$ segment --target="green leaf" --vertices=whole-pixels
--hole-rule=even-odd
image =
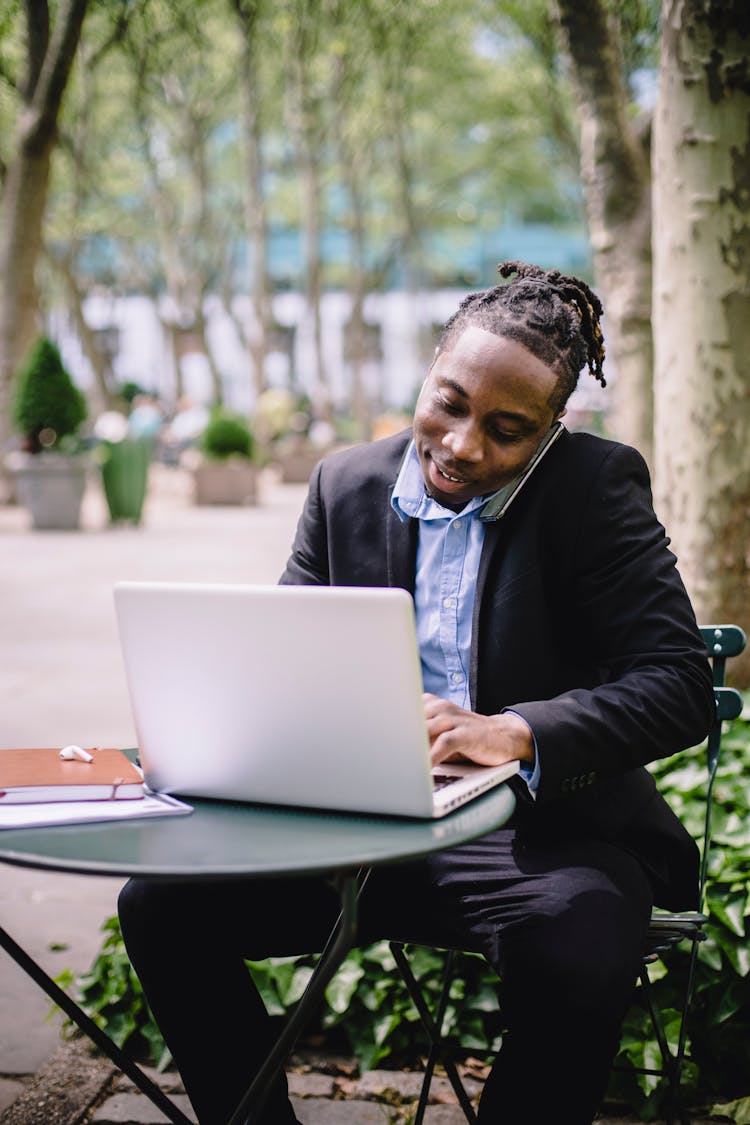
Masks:
[[[698,960],[718,973],[721,969],[722,965],[722,959],[720,949],[715,941],[710,939],[698,945]]]
[[[673,1053],[677,1049],[679,1040],[681,1021],[681,1013],[673,1009],[666,1009],[661,1012],[664,1033],[668,1044]]]
[[[107,1022],[107,1032],[117,1046],[122,1047],[136,1030],[137,1025],[135,1020],[131,1014],[126,1012],[121,1012],[110,1017]]]
[[[304,965],[295,969],[291,977],[287,988],[280,998],[287,1007],[291,1007],[299,1001],[303,994],[314,972],[314,967]]]
[[[385,973],[392,973],[396,967],[396,963],[387,941],[382,941],[368,947],[360,953],[361,959],[367,962],[376,962]]]
[[[664,977],[668,974],[668,969],[665,963],[660,959],[648,965],[648,975],[652,985]]]
[[[445,955],[422,946],[410,949],[411,966],[415,977],[419,979],[432,973],[441,973],[445,963]]]
[[[373,1036],[375,1043],[381,1047],[391,1033],[398,1025],[398,1017],[394,1014],[389,1013],[376,1020],[373,1026]]]
[[[742,996],[740,992],[736,987],[733,981],[722,995],[715,1009],[714,1016],[715,1023],[719,1024],[729,1019],[733,1016],[741,1009],[747,998]]]
[[[737,1125],[750,1125],[750,1096],[731,1102],[712,1105],[710,1109],[711,1114],[729,1118]]]
[[[708,900],[711,913],[722,922],[731,931],[739,937],[745,937],[745,930],[744,919],[748,909],[748,891],[726,897],[722,894],[720,888],[711,888],[708,895]]]
[[[494,1012],[499,1010],[499,1003],[497,989],[485,984],[474,996],[470,998],[470,1005],[472,1009],[485,1012]]]
[[[326,1000],[335,1012],[343,1013],[347,1011],[358,984],[364,975],[364,969],[356,961],[347,959],[327,987],[325,994]]]
[[[716,940],[736,973],[740,976],[747,976],[750,971],[750,952],[745,941],[739,941],[725,930],[716,932]]]

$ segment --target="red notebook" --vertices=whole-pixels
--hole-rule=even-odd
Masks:
[[[141,772],[120,749],[88,748],[93,760],[89,763],[77,759],[67,760],[61,759],[59,749],[31,748],[27,749],[0,749],[0,805],[15,803],[42,803],[64,801],[126,799],[135,799],[144,797],[144,785]]]

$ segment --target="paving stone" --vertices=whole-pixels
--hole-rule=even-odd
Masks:
[[[424,1120],[425,1125],[466,1125],[466,1119],[459,1105],[431,1105],[426,1109]]]
[[[21,1094],[25,1088],[24,1083],[19,1080],[10,1078],[0,1078],[0,1113],[13,1103]]]
[[[91,1121],[97,1125],[165,1125],[169,1125],[169,1120],[165,1114],[154,1105],[149,1099],[139,1092],[120,1092],[107,1099],[94,1113]],[[173,1099],[178,1108],[193,1121],[197,1121],[186,1095],[176,1095]]]
[[[394,1091],[404,1100],[418,1100],[424,1075],[420,1072],[372,1070],[357,1078],[351,1080],[347,1088],[353,1096],[383,1097],[389,1091]],[[436,1074],[432,1080],[430,1088],[430,1103],[455,1104],[457,1099],[449,1079]],[[482,1083],[465,1076],[463,1083],[470,1098],[477,1098],[482,1088]]]
[[[394,1110],[375,1102],[361,1101],[332,1101],[325,1099],[303,1099],[291,1098],[294,1111],[301,1125],[387,1125],[394,1120]]]
[[[292,1072],[288,1074],[288,1086],[290,1095],[301,1098],[320,1097],[329,1098],[333,1096],[336,1086],[336,1080],[332,1075],[312,1072],[304,1074]]]
[[[377,1070],[370,1070],[360,1077],[351,1080],[351,1088],[353,1092],[362,1095],[381,1097],[388,1091],[394,1091],[403,1098],[418,1099],[422,1081],[422,1074],[412,1072]]]

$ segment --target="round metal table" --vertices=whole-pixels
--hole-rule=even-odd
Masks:
[[[198,880],[241,879],[318,873],[330,875],[338,887],[342,912],[306,991],[228,1125],[253,1122],[271,1082],[356,939],[358,873],[375,866],[409,860],[465,843],[503,825],[512,814],[516,799],[504,784],[440,820],[423,821],[187,799],[193,807],[192,814],[119,821],[0,831],[0,862],[82,874]],[[176,1125],[190,1125],[188,1118],[85,1014],[1,927],[0,944],[64,1011],[97,1044]]]

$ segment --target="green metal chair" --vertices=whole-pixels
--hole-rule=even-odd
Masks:
[[[687,1120],[680,1108],[680,1084],[686,1051],[688,1018],[693,997],[698,946],[706,937],[707,915],[701,911],[674,913],[655,910],[652,915],[640,978],[643,997],[654,1028],[662,1059],[661,1068],[632,1068],[638,1072],[664,1077],[668,1084],[669,1125],[679,1118],[684,1124]],[[402,978],[419,1014],[429,1046],[424,1077],[413,1125],[422,1125],[436,1064],[441,1063],[454,1090],[467,1122],[475,1123],[477,1119],[471,1100],[463,1085],[454,1060],[467,1053],[443,1034],[444,1018],[454,974],[455,957],[463,951],[447,949],[440,994],[435,1010],[431,1011],[413,971],[403,942],[391,942],[390,947]],[[739,692],[725,685],[726,660],[742,653],[747,641],[743,630],[733,624],[700,627],[712,667],[716,704],[716,714],[706,744],[707,777],[703,843],[700,870],[700,905],[704,907],[712,828],[711,824],[714,782],[720,759],[723,721],[739,717],[744,702]],[[680,1028],[676,1049],[670,1048],[661,1014],[655,1002],[647,967],[680,942],[690,942],[688,972],[680,1016]]]

